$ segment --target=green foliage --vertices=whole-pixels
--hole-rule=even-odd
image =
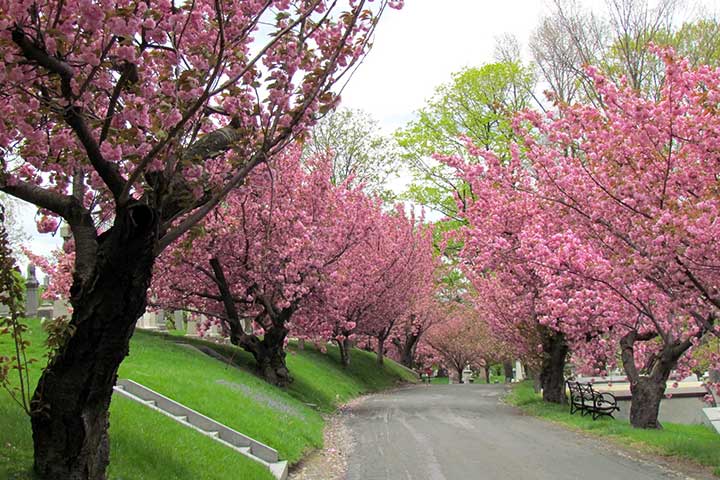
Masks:
[[[543,402],[541,396],[534,391],[531,380],[517,384],[506,398],[509,403],[519,407],[527,413],[556,423],[580,430],[652,453],[664,456],[672,456],[691,461],[713,468],[716,475],[720,474],[720,436],[713,430],[703,425],[686,425],[663,423],[662,430],[635,429],[626,421],[604,418],[593,421],[590,416],[573,415],[569,414],[569,407]]]
[[[509,146],[514,139],[511,122],[513,114],[530,106],[535,80],[531,70],[513,62],[498,62],[475,68],[468,68],[452,75],[451,81],[439,87],[424,107],[417,112],[417,118],[396,133],[396,137],[402,149],[402,157],[413,173],[413,182],[405,195],[407,199],[429,207],[451,218],[457,218],[456,199],[465,200],[471,193],[466,186],[458,180],[453,169],[430,158],[435,154],[467,156],[462,136],[472,139],[478,146],[491,149],[501,156],[509,155]]]
[[[0,203],[0,303],[8,308],[8,314],[0,317],[0,336],[10,336],[13,349],[5,354],[0,353],[0,386],[8,392],[13,400],[29,415],[31,394],[29,373],[31,364],[37,361],[33,358],[28,358],[27,351],[31,343],[24,337],[28,327],[22,321],[24,285],[17,269],[12,253],[9,236],[5,224],[6,219],[4,206]],[[10,381],[13,377],[17,378],[17,384]]]
[[[702,64],[716,66],[720,63],[720,20],[712,18],[707,18],[685,23],[673,34],[670,44],[676,49],[678,53],[686,57],[695,65],[700,65]]]
[[[303,158],[308,159],[322,157],[331,152],[333,161],[332,163],[331,182],[336,185],[348,180],[352,177],[351,184],[356,185],[363,184],[367,191],[379,195],[386,200],[392,199],[393,195],[387,188],[387,181],[397,174],[399,162],[397,143],[390,137],[383,135],[378,122],[363,110],[339,109],[324,116],[311,131],[309,140],[304,145]]]

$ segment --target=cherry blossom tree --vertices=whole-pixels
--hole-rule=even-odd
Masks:
[[[477,312],[472,305],[465,303],[452,302],[442,306],[442,318],[427,332],[427,342],[438,354],[445,366],[449,369],[454,369],[458,375],[458,379],[462,379],[462,372],[466,366],[476,369],[484,367],[490,356],[490,351],[492,347],[492,338],[487,325],[479,317]]]
[[[410,314],[404,317],[391,333],[390,343],[392,347],[392,352],[389,356],[403,365],[412,369],[422,366],[425,362],[428,352],[424,342],[427,331],[438,321],[440,305],[434,294],[434,289],[430,289],[414,301]]]
[[[56,228],[59,217],[70,225],[74,239],[75,261],[70,301],[74,312],[68,327],[75,331],[41,377],[33,401],[32,423],[36,472],[42,478],[104,478],[109,459],[108,408],[119,365],[126,355],[136,319],[143,313],[155,258],[212,210],[260,164],[272,158],[312,123],[316,112],[333,108],[338,101],[332,87],[346,80],[368,48],[378,18],[387,6],[399,7],[402,1],[382,0],[371,5],[366,1],[284,0],[250,1],[204,0],[178,3],[166,0],[149,3],[130,0],[120,2],[48,0],[40,2],[0,0],[0,47],[3,53],[0,86],[5,99],[0,131],[0,191],[37,205],[43,216],[38,224],[44,232]]]
[[[649,98],[622,83],[616,84],[589,68],[603,107],[579,104],[562,107],[561,116],[526,113],[516,125],[523,138],[523,150],[516,149],[511,163],[502,165],[492,154],[482,154],[493,172],[494,182],[538,205],[543,214],[534,216],[523,234],[521,251],[544,285],[540,313],[542,323],[555,324],[566,335],[573,338],[574,353],[592,367],[602,369],[620,352],[633,397],[630,419],[634,427],[658,428],[659,405],[673,368],[683,374],[689,365],[683,362],[687,352],[706,335],[715,332],[720,300],[718,290],[718,205],[715,157],[720,126],[715,106],[720,95],[720,70],[707,67],[692,68],[667,49],[658,53],[667,66],[659,99]],[[475,170],[475,177],[487,176],[487,171]]]
[[[333,322],[332,339],[339,344],[342,364],[348,365],[350,360],[348,350],[356,336],[370,337],[376,350],[378,363],[382,365],[385,354],[386,344],[397,325],[414,314],[413,305],[418,305],[431,289],[436,265],[432,247],[432,230],[412,214],[408,214],[400,204],[392,212],[380,212],[375,221],[375,227],[352,253],[345,258],[334,279],[334,293],[329,295],[321,314]]]
[[[506,179],[516,180],[504,161],[475,147],[472,143],[467,143],[469,151],[478,156],[486,155],[484,161],[477,164],[465,164],[449,157],[442,157],[444,161],[457,165],[474,195],[474,199],[468,203],[464,213],[466,224],[457,234],[463,245],[459,255],[463,272],[470,281],[475,292],[474,303],[481,317],[487,322],[494,337],[503,343],[516,358],[523,358],[528,365],[539,370],[539,379],[544,401],[556,403],[565,403],[564,370],[568,349],[568,340],[561,326],[563,320],[542,314],[547,285],[537,272],[537,266],[526,252],[525,237],[527,230],[538,225],[547,225],[544,217],[547,213],[535,199],[518,188],[520,184]]]
[[[270,383],[285,386],[292,380],[285,363],[285,343],[289,330],[311,337],[323,333],[324,324],[300,313],[317,303],[340,260],[366,237],[373,225],[368,221],[379,207],[358,188],[352,189],[345,185],[333,186],[329,174],[332,164],[326,159],[316,159],[309,174],[299,160],[300,152],[296,149],[275,159],[270,167],[257,169],[249,176],[247,185],[231,193],[222,205],[201,224],[202,233],[191,239],[191,232],[157,262],[152,291],[160,307],[188,309],[208,315],[220,321],[232,343],[250,352],[256,360],[260,374]]]

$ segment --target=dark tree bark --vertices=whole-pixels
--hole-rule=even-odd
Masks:
[[[491,374],[490,367],[489,363],[486,363],[486,364],[484,367],[485,378],[486,384],[490,384],[491,382]]]
[[[413,369],[415,366],[415,352],[421,335],[410,333],[406,333],[405,336],[404,342],[399,339],[401,338],[393,338],[393,343],[398,349],[400,353],[400,363],[408,368]]]
[[[634,345],[640,341],[649,341],[659,336],[656,332],[649,332],[641,335],[636,331],[631,331],[622,338],[620,343],[623,365],[627,376],[630,381],[630,388],[632,397],[630,411],[630,422],[633,427],[647,429],[657,429],[662,428],[658,418],[660,406],[666,387],[666,383],[679,358],[689,349],[692,343],[689,339],[684,341],[675,340],[669,343],[664,342],[662,349],[651,357],[643,369],[647,374],[641,375],[634,358]]]
[[[286,353],[284,349],[284,341],[288,332],[284,326],[274,326],[260,339],[254,336],[245,334],[241,336],[231,335],[231,343],[245,350],[253,355],[257,365],[258,373],[264,380],[273,385],[284,387],[288,386],[293,380],[287,367],[286,362]]]
[[[344,338],[342,341],[336,340],[339,349],[341,364],[344,367],[349,367],[351,359],[350,358],[350,350],[352,346],[351,342],[348,338]]]
[[[69,326],[76,330],[42,374],[33,398],[33,411],[31,417],[34,448],[34,468],[39,477],[47,479],[77,480],[84,479],[104,479],[106,468],[109,462],[108,410],[119,366],[129,352],[129,344],[137,319],[143,314],[155,256],[154,252],[158,222],[155,213],[144,205],[136,204],[118,212],[114,226],[97,239],[97,260],[90,274],[82,277],[76,272],[71,290],[72,316]]]
[[[513,378],[513,369],[512,362],[508,360],[504,360],[506,361],[503,361],[503,367],[505,379],[505,383],[511,383],[511,382]]]
[[[660,406],[666,387],[666,380],[659,382],[652,378],[648,377],[640,377],[635,384],[631,384],[631,393],[632,397],[630,411],[630,423],[634,428],[655,429],[662,428],[658,418]]]
[[[565,338],[562,333],[543,328],[541,332],[541,337],[543,349],[543,359],[539,378],[542,391],[543,401],[551,403],[563,404],[566,402],[565,387],[564,370],[566,359],[568,352],[568,346]]]
[[[214,275],[214,280],[218,288],[227,315],[223,320],[230,330],[230,337],[231,343],[242,348],[253,355],[257,365],[259,375],[269,383],[277,386],[284,387],[290,384],[293,380],[290,374],[285,361],[286,355],[284,348],[284,342],[288,334],[287,323],[294,312],[294,305],[278,312],[273,309],[269,302],[265,302],[265,310],[261,315],[269,318],[271,325],[266,331],[262,339],[244,332],[233,296],[221,265],[217,258],[212,258],[210,262]],[[262,298],[262,294],[257,296]]]
[[[385,338],[379,337],[376,351],[377,356],[376,359],[376,363],[380,366],[384,365],[385,345]]]

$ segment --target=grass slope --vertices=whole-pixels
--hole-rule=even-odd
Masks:
[[[611,419],[606,417],[593,421],[591,417],[576,414],[570,416],[569,407],[543,402],[540,396],[534,392],[532,382],[523,382],[516,385],[507,398],[508,402],[535,416],[596,435],[658,455],[686,459],[713,468],[714,474],[720,477],[720,435],[704,425],[687,425],[664,423],[662,430],[646,430],[632,428],[627,421]]]
[[[291,345],[288,364],[295,381],[286,391],[272,387],[252,374],[252,357],[231,346],[217,345],[199,340],[190,340],[194,344],[208,346],[229,358],[235,365],[222,362],[180,343],[182,338],[138,331],[132,341],[130,355],[120,367],[120,378],[130,378],[277,449],[282,459],[295,463],[310,450],[321,447],[324,423],[321,413],[333,411],[337,405],[360,394],[390,387],[400,382],[414,380],[411,374],[389,360],[383,368],[377,368],[373,354],[353,350],[351,367],[345,370],[339,365],[337,349],[331,348],[324,354],[311,347],[301,350]],[[111,456],[110,479],[222,479],[232,472],[235,478],[260,480],[271,477],[261,467],[198,433],[184,428],[166,417],[123,398],[115,397],[111,406]],[[28,420],[5,392],[0,392],[0,417],[3,421],[0,437],[0,478],[28,478],[32,459],[32,442]],[[31,357],[41,358],[44,353],[42,346],[45,335],[36,320],[30,322]],[[7,336],[0,336],[0,355],[8,354],[12,347]],[[39,377],[40,367],[33,367],[33,382]]]

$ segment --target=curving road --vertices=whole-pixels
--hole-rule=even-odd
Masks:
[[[353,437],[354,447],[348,459],[348,480],[470,480],[479,479],[546,480],[647,480],[696,478],[674,472],[662,466],[636,459],[576,433],[520,413],[515,409],[499,402],[505,387],[501,385],[435,385],[413,387],[371,397],[350,409],[345,421]]]

